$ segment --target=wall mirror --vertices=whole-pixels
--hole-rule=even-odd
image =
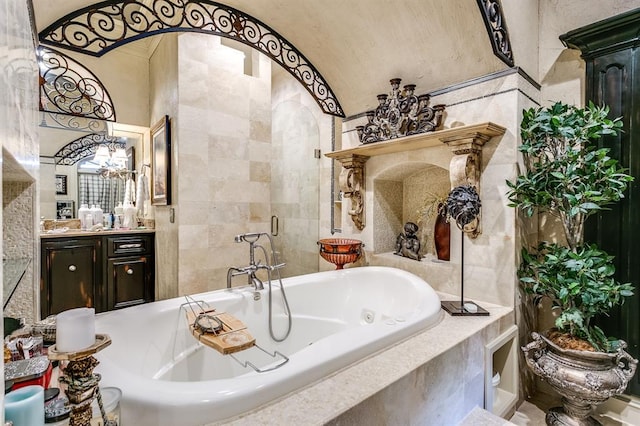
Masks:
[[[108,155],[115,156],[115,147],[120,147],[124,150],[126,169],[137,173],[105,173],[105,168],[94,160],[95,146],[92,150],[87,146],[81,149],[75,154],[68,153],[68,161],[63,161],[55,155],[69,143],[94,134],[86,131],[73,131],[68,129],[48,127],[39,127],[41,175],[40,208],[40,216],[46,219],[66,219],[77,218],[77,211],[81,204],[100,204],[104,212],[111,212],[116,205],[124,199],[126,181],[129,177],[134,180],[141,167],[144,150],[144,142],[148,134],[148,128],[114,123],[108,125],[111,136],[106,140],[99,138],[83,142],[86,146],[91,143],[111,148]],[[76,143],[77,148],[80,148],[80,143]]]

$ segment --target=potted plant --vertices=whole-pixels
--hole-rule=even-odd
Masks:
[[[566,241],[558,243],[542,242],[535,247],[523,248],[519,277],[522,286],[536,304],[543,298],[548,298],[556,314],[555,329],[542,334],[532,333],[534,340],[523,349],[528,366],[562,395],[564,407],[552,409],[547,415],[547,424],[596,424],[589,416],[593,405],[603,402],[612,395],[622,393],[633,375],[637,362],[623,350],[627,343],[607,337],[594,323],[595,316],[606,314],[616,305],[623,303],[625,297],[632,295],[633,285],[615,281],[612,257],[594,245],[584,242],[584,225],[587,218],[622,198],[629,182],[633,180],[608,153],[608,148],[598,148],[595,142],[604,135],[617,135],[623,125],[620,118],[608,119],[609,108],[590,104],[584,109],[558,102],[547,108],[534,108],[524,111],[521,126],[522,143],[519,148],[524,160],[524,172],[513,182],[508,182],[510,206],[520,210],[529,217],[538,212],[555,216],[560,222]]]

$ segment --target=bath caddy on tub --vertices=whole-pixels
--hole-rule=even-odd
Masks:
[[[205,345],[216,350],[222,354],[231,356],[234,360],[244,367],[250,367],[260,373],[274,370],[282,366],[289,361],[288,357],[278,351],[270,352],[258,345],[244,323],[227,312],[218,312],[213,308],[209,307],[206,302],[191,300],[187,296],[187,302],[182,304],[179,308],[185,310],[187,322],[191,333],[196,339]],[[233,354],[253,347],[256,348],[273,358],[279,357],[283,359],[280,363],[265,368],[260,368],[248,361],[242,361]]]

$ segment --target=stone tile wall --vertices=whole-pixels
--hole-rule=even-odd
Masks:
[[[38,211],[37,194],[35,182],[39,173],[39,149],[37,132],[38,114],[38,104],[37,67],[27,4],[23,2],[7,2],[3,7],[4,16],[0,20],[0,67],[4,71],[0,76],[0,141],[2,145],[3,185],[2,233],[3,239],[2,255],[3,259],[27,258],[31,260],[17,291],[3,315],[27,318],[30,322],[37,318],[38,300],[36,296],[39,286],[36,271],[40,271],[37,256],[37,243],[34,233]]]
[[[242,233],[267,231],[270,226],[271,208],[270,182],[271,138],[271,94],[270,61],[262,55],[255,55],[252,75],[244,75],[244,52],[222,45],[218,37],[196,34],[182,34],[178,40],[178,107],[177,150],[179,175],[176,183],[180,198],[178,204],[178,250],[179,294],[191,294],[225,287],[227,271],[230,266],[242,266],[248,263],[248,245],[235,243],[234,236]],[[237,278],[236,284],[247,284],[242,278]]]

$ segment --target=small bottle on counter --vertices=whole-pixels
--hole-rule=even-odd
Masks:
[[[113,227],[115,230],[119,230],[121,227],[120,216],[116,214],[117,215],[114,215]]]
[[[130,203],[125,203],[124,208],[124,218],[123,227],[127,229],[131,229],[135,228],[137,224],[135,222],[135,214],[136,210],[134,206]]]
[[[93,215],[88,213],[84,215],[84,225],[86,225],[82,228],[85,230],[90,230],[93,226],[94,225],[93,220]]]
[[[103,211],[100,206],[101,205],[94,205],[92,211],[93,217],[93,221],[94,225],[97,224],[102,224],[103,222]]]
[[[81,204],[81,206],[78,210],[78,218],[80,219],[81,225],[81,229],[86,231],[87,227],[86,222],[86,217],[89,213],[89,209],[87,204]]]
[[[111,214],[104,214],[102,215],[103,219],[103,228],[106,229],[110,229],[112,228],[112,224],[111,220],[112,216]]]

